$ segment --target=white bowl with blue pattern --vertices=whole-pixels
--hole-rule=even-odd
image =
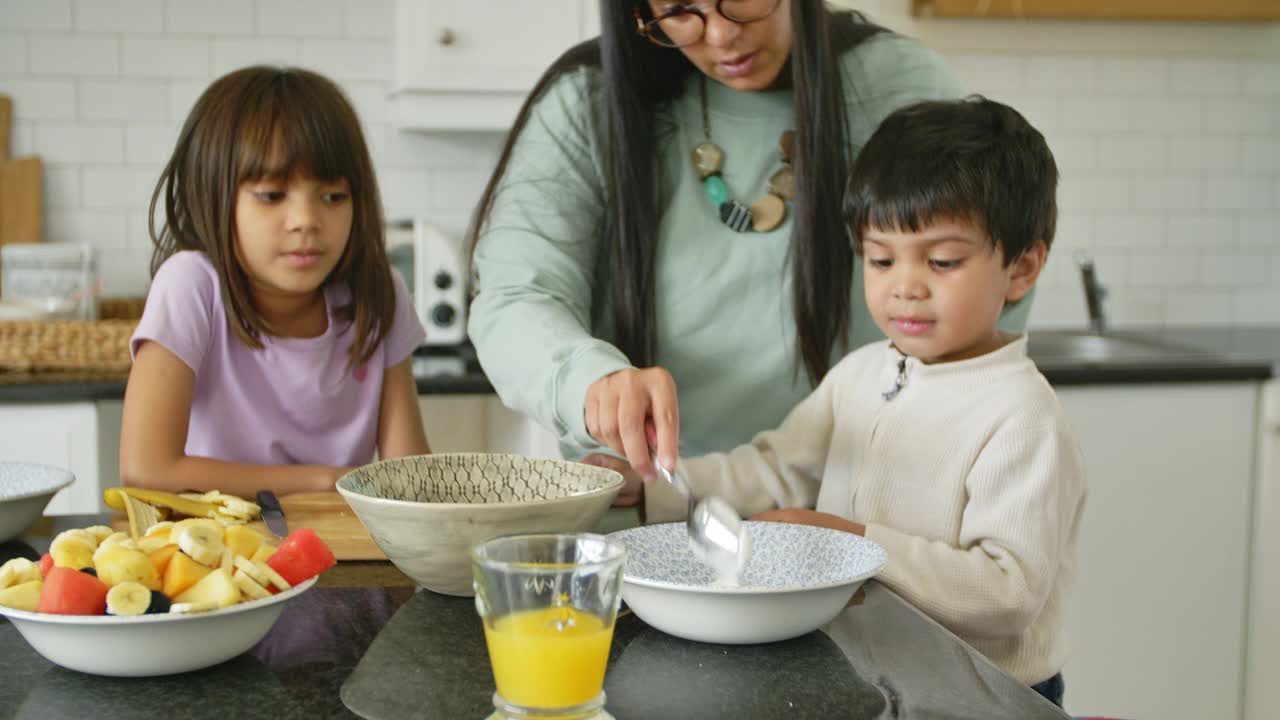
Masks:
[[[843,609],[863,582],[879,573],[887,563],[884,548],[862,537],[832,529],[786,523],[749,521],[744,524],[750,536],[751,555],[738,584],[729,585],[718,579],[712,570],[697,560],[690,549],[687,529],[683,522],[642,526],[610,534],[625,545],[628,553],[622,595],[626,605],[644,622],[671,635],[702,642],[737,644],[774,642],[806,634],[828,623]]]
[[[45,465],[13,462],[0,462],[0,542],[5,542],[19,535],[38,521],[52,497],[60,490],[72,484],[76,478],[71,472],[63,468]]]

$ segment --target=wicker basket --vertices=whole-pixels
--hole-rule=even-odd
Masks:
[[[19,371],[23,372],[62,371],[127,372],[131,365],[129,339],[138,324],[137,319],[88,321],[67,320],[47,321],[36,320],[0,321],[0,371]]]

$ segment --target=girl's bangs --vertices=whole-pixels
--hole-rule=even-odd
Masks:
[[[325,182],[355,178],[352,166],[357,153],[341,121],[348,112],[317,88],[309,88],[296,76],[286,76],[276,82],[245,109],[237,143],[239,149],[237,183],[267,178],[285,179],[298,172]]]

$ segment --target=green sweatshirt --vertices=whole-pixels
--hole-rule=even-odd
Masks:
[[[611,274],[605,261],[606,206],[602,76],[598,68],[582,68],[560,77],[537,103],[516,144],[475,255],[479,291],[470,311],[469,331],[484,370],[506,404],[529,415],[558,435],[565,458],[576,458],[601,449],[585,429],[583,405],[588,385],[631,364],[612,343]],[[812,388],[797,358],[788,264],[791,218],[769,233],[736,233],[722,224],[689,159],[692,148],[705,141],[696,73],[669,111],[658,115],[659,170],[671,192],[661,213],[656,261],[657,363],[672,373],[679,392],[682,456],[727,450],[776,425]],[[919,100],[961,97],[961,86],[936,53],[905,37],[884,34],[861,43],[842,57],[851,143],[860,148],[881,120],[894,109]],[[791,90],[740,92],[707,80],[711,140],[724,149],[723,177],[731,196],[748,205],[765,192],[768,178],[782,166],[778,138],[791,124]],[[851,345],[834,349],[833,363],[849,350],[883,337],[867,312],[859,267],[852,290]],[[1005,317],[1007,328],[1019,331],[1025,324],[1028,301]]]

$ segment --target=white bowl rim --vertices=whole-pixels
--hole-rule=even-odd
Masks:
[[[74,483],[76,477],[69,469],[48,464],[5,461],[3,465],[11,467],[18,467],[39,468],[43,470],[51,470],[58,474],[65,476],[49,487],[33,490],[28,492],[11,495],[0,494],[0,502],[7,502],[37,497],[41,495],[54,493]]]
[[[736,595],[770,595],[800,593],[823,589],[835,588],[862,583],[880,573],[887,564],[887,555],[882,547],[865,537],[844,533],[856,538],[855,542],[869,543],[880,550],[881,562],[876,566],[839,580],[803,585],[754,586],[708,585],[692,585],[652,579],[634,577],[624,568],[623,582],[638,586],[689,593]],[[639,528],[653,526],[638,526],[609,533],[609,537],[618,536]],[[832,532],[843,532],[827,528],[817,528]],[[684,526],[684,522],[664,524],[680,525]]]
[[[288,600],[311,588],[318,581],[318,575],[270,597],[240,603],[208,612],[187,614],[161,613],[129,616],[89,615],[67,615],[26,611],[0,606],[0,614],[11,619],[47,624],[105,627],[121,627],[224,617],[242,612],[248,612]]]
[[[567,499],[590,498],[605,494],[621,487],[624,482],[623,476],[616,471],[593,465],[586,465],[612,475],[609,482],[601,487],[583,492],[558,497],[524,501],[483,503],[429,502],[376,497],[357,492],[343,487],[341,481],[363,468],[399,461],[406,458],[390,458],[353,469],[339,478],[335,486],[344,497],[355,497],[366,501],[409,508],[422,507],[446,510],[453,509],[464,510],[484,507],[495,508],[524,508],[562,502]],[[532,461],[543,461],[563,463],[571,463],[575,461],[549,458],[536,458],[506,453],[489,453],[459,452],[457,453],[432,453],[424,457],[507,456]]]

